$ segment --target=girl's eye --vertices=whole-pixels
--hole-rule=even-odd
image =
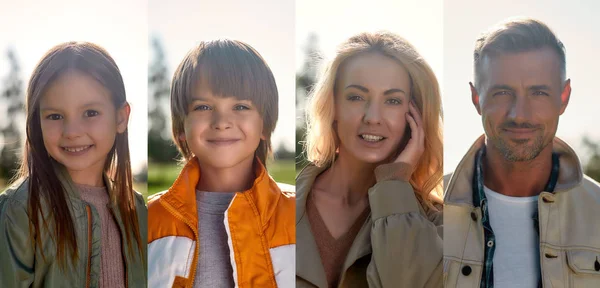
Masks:
[[[53,120],[61,120],[63,118],[62,115],[58,114],[51,114],[47,116],[46,119]]]
[[[398,105],[402,104],[402,101],[401,100],[396,98],[391,98],[393,99],[389,99],[385,102],[392,105]]]
[[[100,112],[93,110],[88,110],[84,112],[84,116],[87,117],[94,117],[100,114],[98,113]]]
[[[236,105],[234,108],[234,110],[250,110],[250,107],[249,107],[245,105],[239,104],[240,105]]]
[[[358,101],[362,100],[362,97],[361,97],[357,95],[349,95],[347,98],[347,100],[352,101]]]
[[[207,105],[198,105],[194,107],[194,111],[202,111],[211,110],[211,108]]]

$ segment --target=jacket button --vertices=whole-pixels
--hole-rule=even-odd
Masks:
[[[477,221],[477,214],[475,212],[471,212],[470,215],[473,221]]]
[[[470,266],[466,265],[465,267],[464,265],[461,271],[464,276],[467,276],[471,274],[472,270]]]
[[[596,271],[600,271],[600,263],[596,258],[595,265],[595,269]]]

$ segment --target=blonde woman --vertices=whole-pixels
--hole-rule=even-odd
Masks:
[[[310,98],[308,110],[308,123],[305,148],[310,163],[298,176],[296,182],[297,275],[295,287],[442,287],[442,219],[441,215],[442,141],[442,122],[439,86],[434,74],[426,62],[406,40],[390,32],[363,33],[350,38],[340,46],[333,60],[327,64]]]

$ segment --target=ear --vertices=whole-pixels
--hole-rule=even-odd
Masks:
[[[126,131],[130,114],[130,107],[129,103],[125,102],[118,110],[117,113],[117,132],[119,133],[123,133]]]
[[[469,82],[471,92],[472,102],[476,109],[479,115],[481,115],[480,100],[479,94],[478,93],[472,82]]]
[[[558,115],[562,115],[566,109],[570,99],[571,89],[570,83],[570,79],[567,79],[564,87],[560,97],[561,97],[561,103],[560,114]]]

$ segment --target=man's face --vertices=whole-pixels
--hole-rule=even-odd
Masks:
[[[502,153],[505,159],[512,162],[523,161],[529,161],[537,157],[543,149],[551,143],[557,130],[559,116],[563,114],[567,106],[571,91],[569,79],[563,83],[561,76],[560,61],[556,52],[549,48],[545,47],[540,49],[524,52],[499,54],[482,58],[479,75],[480,82],[477,89],[471,86],[473,103],[481,116],[488,144]]]

